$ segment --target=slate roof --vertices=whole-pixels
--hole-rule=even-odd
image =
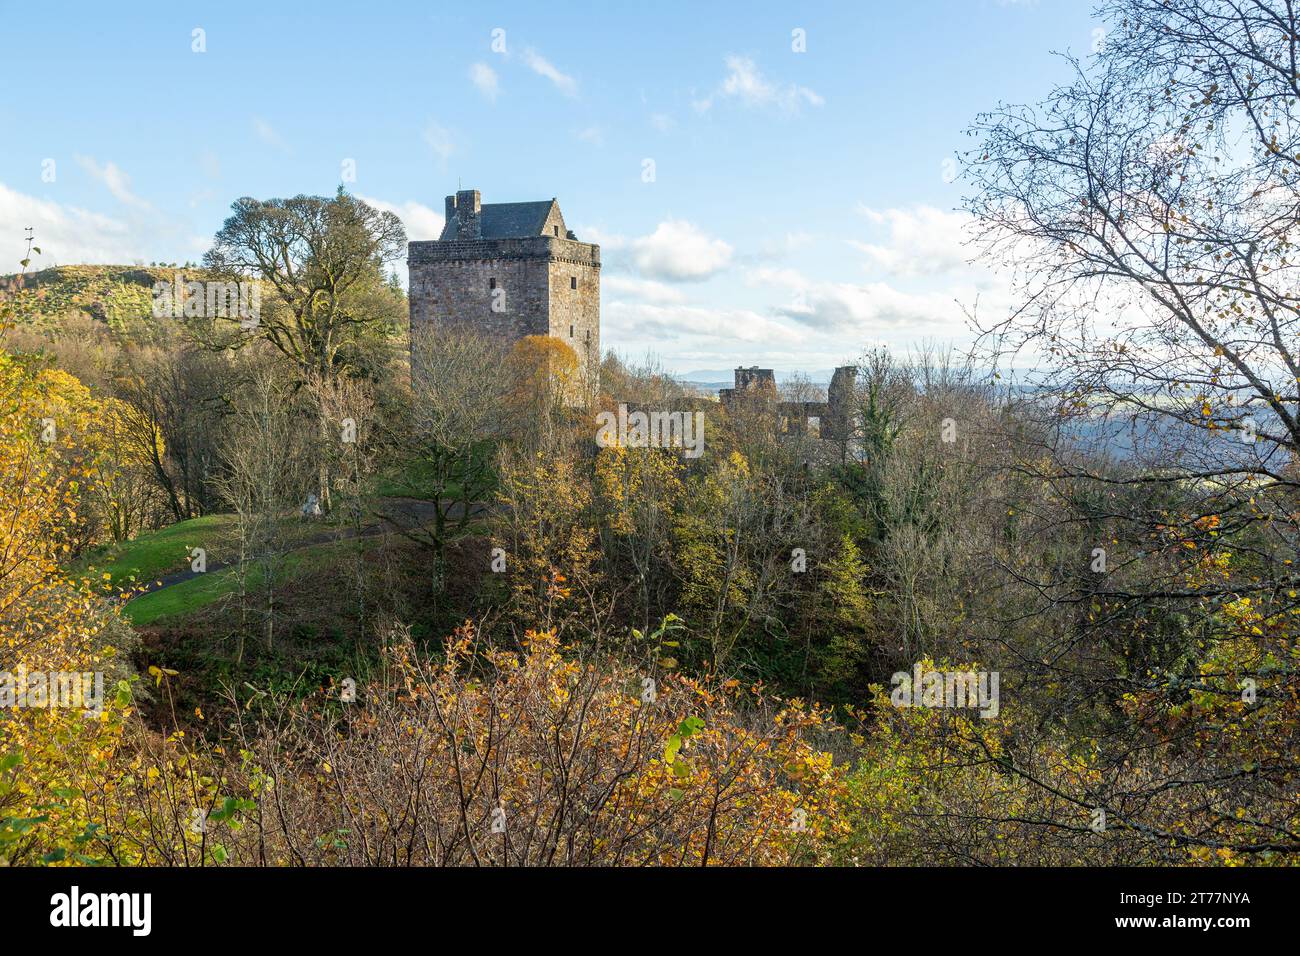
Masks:
[[[484,204],[481,208],[482,232],[483,238],[511,238],[541,235],[543,227],[555,200],[532,202]]]
[[[485,203],[480,206],[480,238],[487,239],[522,238],[540,236],[555,200],[508,203]],[[443,240],[457,238],[452,229],[453,222],[448,221],[441,236]]]

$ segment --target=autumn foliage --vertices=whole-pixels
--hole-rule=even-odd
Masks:
[[[245,862],[386,865],[757,865],[811,863],[824,858],[828,838],[844,830],[836,801],[843,788],[842,770],[808,741],[810,734],[828,729],[826,713],[817,709],[770,700],[762,691],[665,676],[653,684],[634,668],[566,655],[552,632],[530,632],[518,653],[480,647],[474,627],[466,624],[449,640],[441,659],[425,659],[398,628],[385,654],[385,669],[349,703],[338,702],[338,687],[304,709],[275,703],[277,718],[241,743],[258,778],[273,776],[276,792],[259,807],[258,827],[244,832],[235,855]]]

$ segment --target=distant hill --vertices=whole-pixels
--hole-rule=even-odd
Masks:
[[[38,323],[56,320],[70,313],[81,313],[121,330],[152,315],[153,285],[160,281],[172,281],[177,271],[182,271],[187,279],[204,279],[204,270],[193,267],[102,265],[73,265],[55,267],[28,274],[25,279],[26,288],[37,290],[38,296],[34,320]]]

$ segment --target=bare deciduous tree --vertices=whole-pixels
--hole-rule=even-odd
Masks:
[[[281,569],[286,548],[285,520],[295,513],[309,486],[309,455],[314,432],[312,418],[295,399],[295,389],[269,366],[257,368],[233,400],[233,412],[221,454],[225,470],[217,486],[235,513],[238,555],[233,574],[238,575],[241,622],[238,659],[242,659],[244,637],[255,614],[268,649],[273,647],[277,614],[277,575]],[[260,595],[260,607],[254,612],[249,599]]]

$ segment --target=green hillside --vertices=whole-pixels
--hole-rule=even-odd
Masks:
[[[28,319],[40,323],[63,317],[71,313],[81,313],[120,329],[128,328],[134,322],[151,318],[154,283],[161,281],[173,281],[176,271],[182,271],[187,279],[204,279],[206,271],[193,267],[98,265],[71,265],[46,269],[26,275],[25,286],[36,293],[34,313]]]

